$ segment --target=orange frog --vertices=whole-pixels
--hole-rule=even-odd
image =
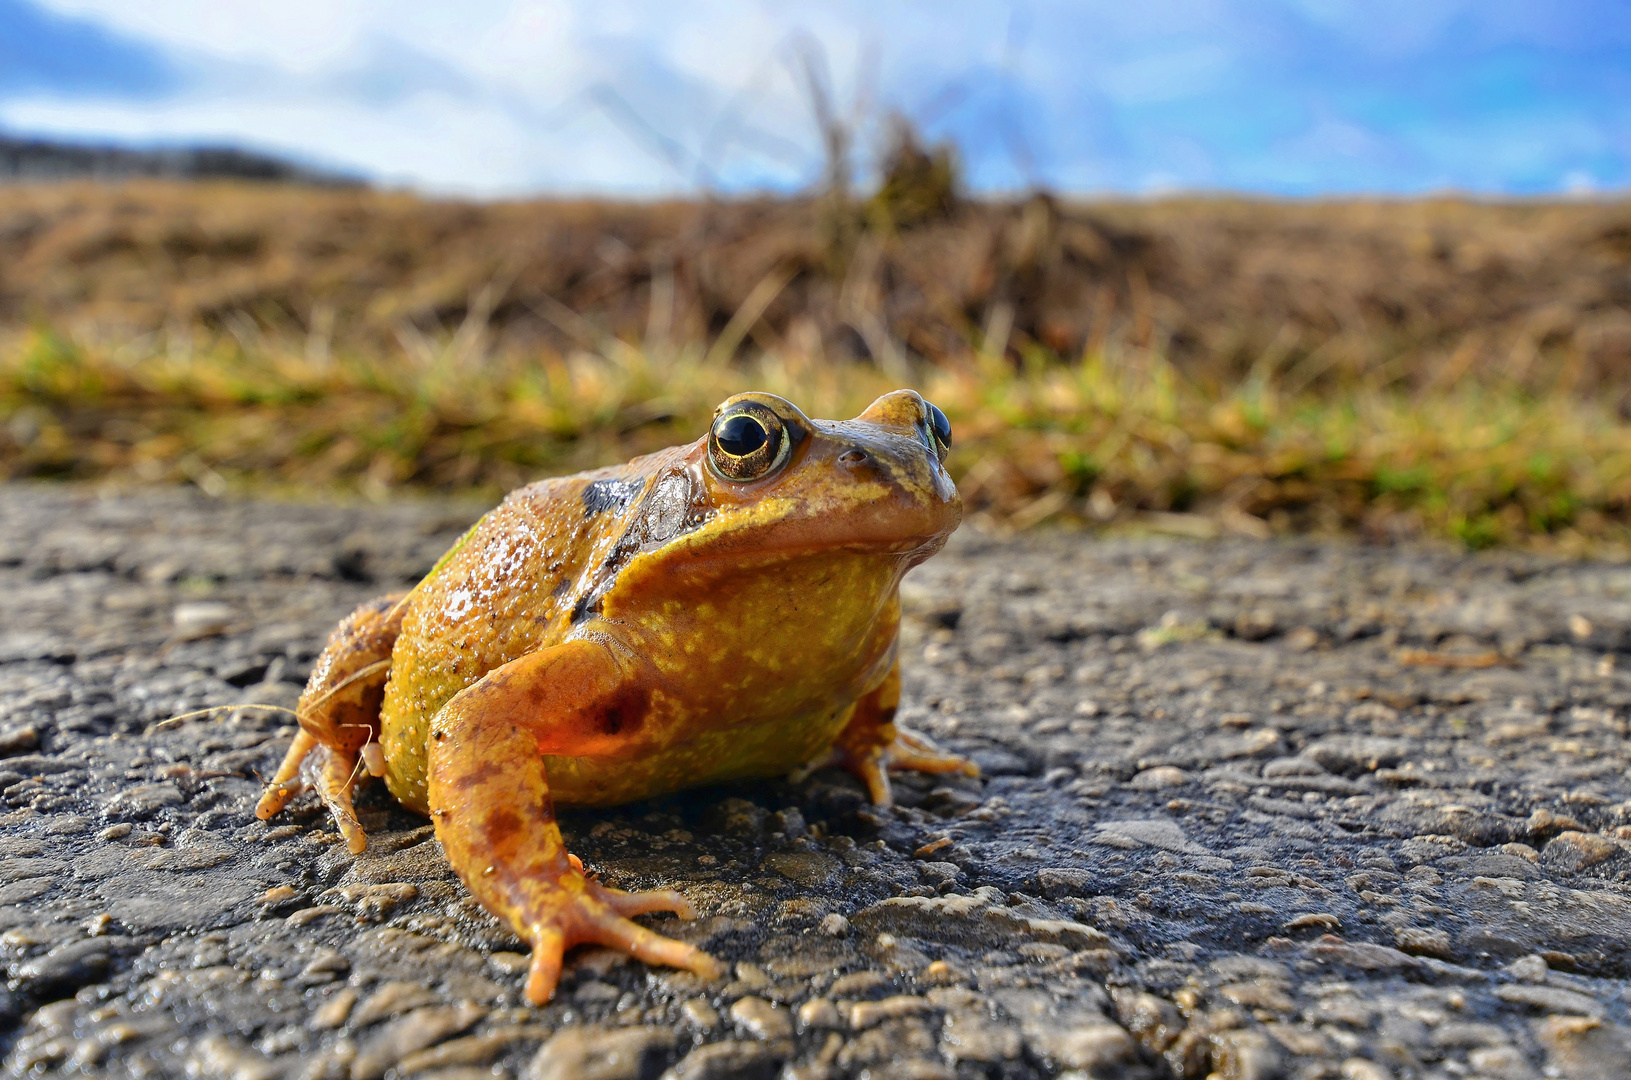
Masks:
[[[851,422],[811,420],[782,397],[747,392],[719,406],[707,437],[614,467],[533,484],[514,492],[472,528],[411,592],[366,603],[338,626],[312,673],[299,705],[300,731],[256,811],[269,819],[309,780],[355,853],[367,843],[352,808],[351,787],[360,771],[381,776],[401,804],[431,817],[450,864],[479,900],[533,947],[526,997],[538,1005],[552,996],[567,947],[594,942],[713,978],[722,969],[708,954],[633,922],[629,916],[658,910],[694,917],[692,907],[674,890],[630,893],[598,885],[565,850],[552,805],[610,805],[731,779],[784,775],[804,767],[839,763],[863,779],[875,803],[890,803],[889,768],[977,774],[973,766],[892,723],[899,696],[899,585],[906,571],[938,551],[962,518],[959,495],[942,465],[952,435],[944,413],[911,390],[886,394]]]

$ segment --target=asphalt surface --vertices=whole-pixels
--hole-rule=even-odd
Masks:
[[[731,976],[714,984],[593,949],[574,953],[554,1003],[526,1008],[520,944],[467,898],[423,819],[393,806],[378,784],[360,799],[371,849],[352,858],[309,796],[268,824],[251,807],[291,733],[286,715],[242,708],[152,729],[177,713],[243,701],[290,705],[331,624],[360,601],[420,576],[481,508],[416,502],[377,508],[218,501],[178,492],[107,497],[63,488],[0,486],[0,1059],[10,1075],[269,1077],[984,1077],[1617,1078],[1631,1073],[1631,790],[1625,728],[1631,707],[1631,567],[1523,556],[1301,541],[1098,540],[1071,533],[1000,539],[967,529],[906,583],[904,720],[982,763],[981,779],[900,777],[897,809],[876,811],[842,773],[704,791],[563,820],[571,848],[612,885],[679,888],[702,912],[697,922],[650,921],[730,962]]]

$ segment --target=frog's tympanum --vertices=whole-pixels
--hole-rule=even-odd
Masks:
[[[749,392],[724,402],[704,438],[606,469],[536,483],[513,493],[475,525],[412,591],[366,603],[338,626],[310,676],[299,705],[300,731],[256,810],[267,819],[308,783],[317,789],[354,853],[367,843],[351,805],[358,775],[382,776],[397,801],[431,817],[450,864],[479,900],[533,947],[526,997],[541,1004],[554,992],[566,948],[593,942],[713,978],[721,968],[709,955],[630,920],[641,912],[695,913],[674,890],[630,893],[599,885],[565,849],[553,805],[605,806],[737,778],[777,776],[815,765],[838,764],[859,775],[877,804],[891,801],[887,769],[975,773],[973,766],[892,723],[899,696],[899,586],[905,571],[939,551],[961,519],[960,497],[942,465],[952,433],[943,413],[912,390],[888,393],[851,422],[814,421],[779,396]]]

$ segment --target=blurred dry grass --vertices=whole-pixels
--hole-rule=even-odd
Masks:
[[[912,382],[943,406],[957,427],[952,469],[975,509],[1016,527],[1064,519],[1205,533],[1358,530],[1377,537],[1441,534],[1474,546],[1511,542],[1573,550],[1631,544],[1631,210],[1626,204],[1484,205],[1457,202],[1277,204],[1193,200],[1114,205],[936,203],[909,212],[877,200],[839,221],[820,202],[631,205],[540,203],[474,206],[355,191],[136,185],[0,189],[0,469],[7,475],[356,491],[380,498],[401,487],[497,492],[537,476],[597,465],[699,435],[720,398],[752,386],[786,394],[815,416],[851,416],[879,391]]]

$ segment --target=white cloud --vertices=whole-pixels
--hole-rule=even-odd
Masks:
[[[1280,191],[1363,184],[1410,188],[1449,170],[1493,188],[1509,182],[1532,187],[1555,152],[1554,188],[1588,150],[1567,126],[1530,132],[1500,103],[1479,114],[1433,50],[1450,33],[1461,35],[1444,56],[1460,64],[1468,26],[1511,53],[1528,48],[1535,10],[1518,0],[1033,0],[462,0],[277,0],[32,0],[148,42],[177,58],[188,82],[178,94],[141,101],[48,98],[0,99],[0,125],[44,133],[178,142],[209,138],[275,149],[440,191],[499,196],[534,191],[660,194],[688,191],[705,175],[726,188],[798,186],[819,176],[822,153],[795,52],[807,41],[826,59],[835,107],[859,121],[863,155],[890,110],[914,111],[932,134],[957,137],[971,179],[985,188],[1012,188],[1036,181],[1082,190],[1231,183]],[[1631,176],[1626,108],[1585,101],[1593,84],[1582,83],[1547,118],[1574,110],[1599,141],[1593,176]],[[1610,0],[1559,0],[1558,25],[1597,26]],[[1531,52],[1537,63],[1568,64],[1568,54]],[[1398,85],[1399,71],[1420,75],[1415,85]]]

